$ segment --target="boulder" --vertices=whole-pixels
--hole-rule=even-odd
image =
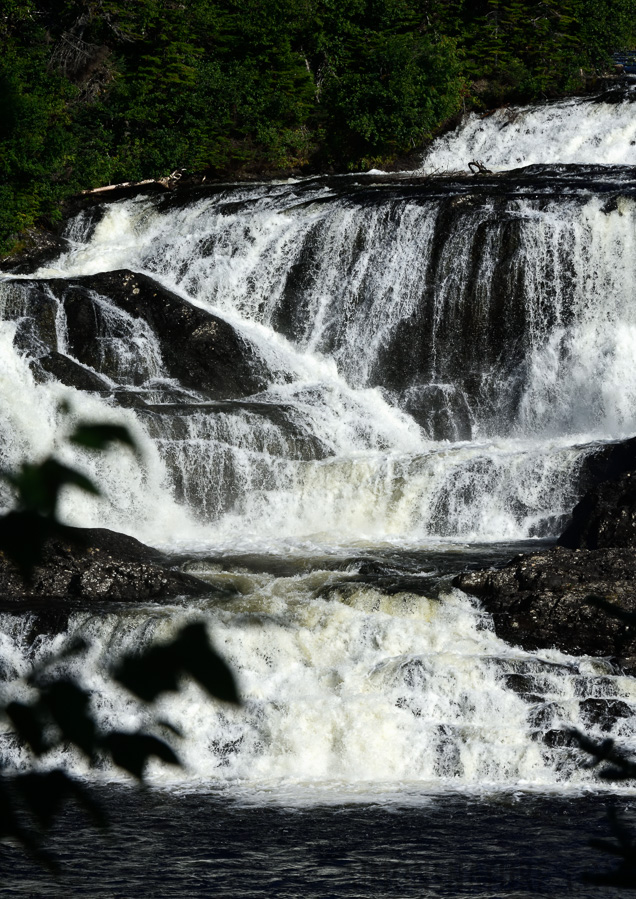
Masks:
[[[38,366],[34,366],[36,371],[41,370],[65,385],[89,392],[110,393],[111,388],[108,382],[89,368],[80,364],[69,357],[58,352],[53,351],[37,359]]]
[[[124,388],[141,386],[148,377],[147,350],[156,350],[161,367],[158,377],[180,383],[182,391],[194,391],[212,400],[241,399],[263,391],[280,375],[271,371],[257,347],[222,318],[194,305],[148,276],[122,270],[69,279],[23,279],[2,285],[7,317],[17,320],[16,345],[30,356],[37,376],[47,371],[67,385],[86,390],[108,390],[104,377],[117,384]],[[64,361],[56,332],[57,303],[64,307],[64,352],[69,361]]]
[[[217,593],[221,592],[193,576],[177,569],[166,556],[131,537],[104,529],[69,529],[65,538],[51,539],[45,546],[42,563],[35,569],[31,583],[25,583],[13,564],[0,552],[0,613],[24,618],[27,613],[28,628],[24,635],[29,646],[44,634],[61,634],[68,630],[69,616],[80,608],[105,615],[114,604],[170,601],[177,597]]]
[[[590,596],[601,596],[627,613],[636,613],[636,553],[629,549],[570,550],[563,547],[555,547],[549,550],[529,555],[520,555],[499,570],[483,570],[463,573],[454,579],[454,585],[479,598],[483,607],[492,614],[497,635],[508,642],[528,650],[554,647],[570,654],[609,657],[627,671],[636,673],[636,626],[631,627],[588,600]]]
[[[95,353],[109,327],[96,295],[107,298],[108,303],[135,319],[141,319],[148,325],[157,340],[168,378],[177,379],[183,387],[205,392],[214,399],[239,398],[258,393],[267,387],[271,377],[266,364],[256,348],[223,319],[192,304],[147,276],[123,270],[94,275],[63,282],[49,282],[52,288],[63,302],[67,318],[69,350],[77,360],[117,380],[117,371],[108,371],[108,359]]]
[[[587,493],[574,509],[571,521],[559,539],[558,545],[572,549],[627,548],[636,549],[636,472],[628,471],[615,481],[608,481],[598,485]]]
[[[29,608],[31,599],[65,599],[79,604],[98,600],[112,602],[134,602],[164,599],[182,595],[196,595],[210,591],[210,587],[197,578],[174,568],[166,556],[131,537],[104,529],[68,528],[65,536],[51,539],[45,545],[42,563],[35,568],[31,582],[25,582],[13,564],[0,551],[0,602],[4,610],[16,604]]]

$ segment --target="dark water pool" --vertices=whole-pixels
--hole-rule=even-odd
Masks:
[[[451,796],[435,797],[415,809],[356,805],[294,809],[271,807],[247,808],[211,795],[177,795],[108,787],[99,792],[112,821],[108,833],[96,832],[82,813],[70,807],[62,814],[49,842],[63,869],[57,877],[38,867],[14,847],[2,847],[0,857],[3,896],[56,897],[88,896],[127,899],[134,897],[328,897],[401,897],[436,897],[504,899],[527,897],[614,897],[626,894],[614,888],[587,885],[584,874],[608,869],[612,860],[587,845],[590,837],[608,837],[607,798],[499,797],[489,800]],[[627,820],[636,824],[636,802],[623,798],[614,801]]]

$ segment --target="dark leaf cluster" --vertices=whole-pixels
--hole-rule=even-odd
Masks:
[[[79,802],[100,825],[105,817],[84,786],[61,768],[46,770],[47,757],[55,750],[72,748],[84,756],[91,766],[108,761],[141,781],[150,758],[156,758],[169,765],[181,765],[176,752],[164,736],[178,737],[180,733],[166,722],[157,720],[150,712],[151,728],[129,731],[100,727],[94,715],[90,692],[66,671],[64,662],[85,652],[88,646],[79,638],[68,643],[66,649],[35,667],[23,685],[29,698],[0,701],[0,713],[32,760],[32,768],[26,772],[11,771],[0,762],[0,839],[16,839],[39,859],[54,867],[54,863],[43,848],[42,831],[49,828],[62,803],[69,799]],[[68,530],[57,518],[60,492],[69,485],[96,495],[99,489],[84,474],[50,456],[39,463],[24,463],[17,472],[1,471],[0,475],[13,490],[15,507],[0,516],[0,550],[28,580],[44,555],[48,539],[65,536]],[[179,690],[183,679],[192,678],[214,699],[238,705],[240,701],[233,673],[210,644],[203,622],[187,624],[170,642],[150,646],[140,653],[123,657],[110,676],[148,706],[165,693]],[[85,421],[77,425],[69,437],[69,443],[89,451],[104,451],[115,442],[137,451],[136,444],[125,426]]]

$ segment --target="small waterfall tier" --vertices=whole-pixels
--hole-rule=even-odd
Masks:
[[[477,161],[492,171],[502,171],[536,164],[571,165],[636,166],[636,127],[633,104],[636,98],[633,82],[628,88],[615,88],[593,98],[574,98],[527,107],[506,107],[484,114],[470,113],[458,129],[436,140],[423,160],[423,171],[429,173],[466,171],[470,161]]]

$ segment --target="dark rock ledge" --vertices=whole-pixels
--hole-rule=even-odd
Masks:
[[[506,641],[529,650],[554,647],[571,654],[608,657],[626,672],[636,675],[636,626],[627,624],[588,601],[589,596],[602,597],[625,612],[636,613],[636,440],[632,439],[611,449],[605,470],[609,478],[593,487],[574,509],[572,519],[555,547],[546,551],[518,556],[498,570],[482,570],[463,573],[455,578],[454,585],[480,599],[484,608],[492,614],[496,633]]]
[[[42,563],[35,569],[31,583],[26,583],[11,562],[0,552],[0,612],[19,614],[30,612],[36,613],[32,634],[60,632],[66,628],[69,613],[77,608],[103,609],[112,604],[165,601],[180,596],[191,596],[214,592],[210,585],[173,567],[166,556],[131,537],[105,529],[79,529],[70,529],[66,539],[51,539],[45,547]]]
[[[199,579],[171,567],[166,556],[131,537],[105,529],[69,529],[68,539],[55,538],[46,543],[42,564],[35,569],[31,583],[25,583],[13,564],[0,552],[0,602],[6,603],[33,597],[61,597],[79,600],[108,599],[112,601],[125,602],[207,592],[210,588]]]

